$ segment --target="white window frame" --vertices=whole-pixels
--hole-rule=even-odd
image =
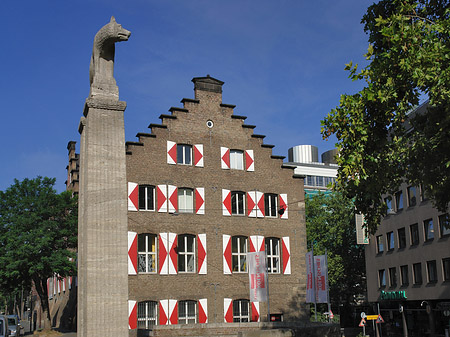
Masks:
[[[265,213],[265,217],[269,217],[276,218],[278,215],[278,195],[273,193],[265,193],[264,196]]]
[[[267,261],[267,267],[268,273],[277,274],[281,273],[280,272],[280,240],[277,238],[266,238],[265,241],[265,246]]]
[[[192,165],[192,145],[184,144],[177,144],[177,164],[182,165]],[[187,156],[187,153],[189,153],[189,156]],[[181,157],[180,154],[180,150],[181,152]]]
[[[149,185],[139,185],[138,193],[139,193],[138,203],[139,211],[155,211],[155,186]],[[145,195],[144,196],[144,205],[141,204],[141,197],[142,191]],[[151,194],[152,199],[152,203],[153,204],[149,205],[149,194]]]
[[[193,213],[194,211],[194,193],[193,189],[189,188],[178,188],[178,212],[181,213]]]
[[[143,234],[138,234],[138,273],[149,273],[153,274],[157,273],[157,236],[153,234],[145,233],[141,233]],[[140,246],[139,248],[140,239],[143,235],[145,238],[145,245],[144,250],[139,250]],[[154,264],[154,271],[149,271],[148,265],[150,258],[153,258]],[[154,242],[155,251],[151,251],[151,243],[149,243],[149,238],[153,238]],[[145,264],[145,271],[141,271],[141,257]]]
[[[193,235],[187,234],[178,235],[178,273],[195,273],[196,271],[195,255],[196,247],[196,237]],[[193,261],[192,270],[187,270],[189,264],[188,263],[190,257]],[[192,240],[192,251],[188,250],[189,246],[187,241]],[[183,242],[184,249],[182,250],[180,243]],[[184,271],[182,266],[184,262]]]
[[[233,236],[232,239],[232,267],[233,273],[247,273],[247,268],[246,257],[248,250],[248,238],[244,236]],[[244,240],[244,251],[242,251],[241,247],[242,243],[241,240]],[[235,270],[235,267],[237,267],[237,270]],[[237,259],[237,263],[236,265],[236,261]],[[243,264],[243,269],[242,267]]]
[[[234,215],[245,215],[245,193],[240,191],[232,191],[231,194],[231,214]],[[242,208],[239,207],[239,204],[241,204]],[[235,204],[235,206],[232,205]]]
[[[249,300],[244,299],[240,299],[238,300],[233,300],[233,322],[250,322],[250,304]],[[245,314],[245,309],[247,309],[247,314]]]
[[[157,325],[158,320],[158,303],[155,301],[145,301],[141,302],[138,302],[137,317],[137,329],[150,329],[152,326]],[[154,316],[152,316],[152,306],[153,310]]]
[[[230,169],[243,170],[244,170],[244,152],[245,151],[232,149],[231,151],[230,149]]]
[[[197,302],[192,300],[187,300],[183,301],[179,301],[178,304],[178,324],[193,324],[197,323]],[[182,315],[182,308],[184,308],[185,314],[186,315]],[[189,312],[189,309],[193,309],[193,312]]]

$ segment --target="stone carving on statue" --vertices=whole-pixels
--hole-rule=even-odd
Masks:
[[[118,89],[114,76],[114,66],[115,44],[116,42],[127,41],[131,34],[131,32],[125,29],[115,21],[115,19],[112,15],[110,22],[100,29],[95,36],[89,74],[90,76],[90,98],[101,97],[117,100],[119,96]]]

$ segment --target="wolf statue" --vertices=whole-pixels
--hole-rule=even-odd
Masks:
[[[112,15],[110,22],[101,28],[95,35],[89,73],[90,77],[90,98],[101,96],[111,99],[118,99],[119,95],[117,86],[113,75],[114,69],[115,42],[127,41],[131,34],[131,32],[125,29],[115,21],[115,19]]]

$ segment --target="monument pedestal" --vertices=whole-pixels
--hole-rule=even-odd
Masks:
[[[112,97],[94,97],[86,100],[84,115],[80,122],[79,131],[81,135],[80,150],[79,230],[78,257],[78,337],[100,336],[128,336],[128,279],[127,256],[127,195],[124,123],[124,111],[127,104]]]

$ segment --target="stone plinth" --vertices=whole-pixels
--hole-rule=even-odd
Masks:
[[[80,158],[79,228],[78,263],[78,336],[84,337],[99,336],[128,336],[128,291],[127,246],[127,202],[124,121],[123,115],[127,103],[112,99],[98,98],[90,98],[86,101],[84,113],[79,129],[81,135]]]

